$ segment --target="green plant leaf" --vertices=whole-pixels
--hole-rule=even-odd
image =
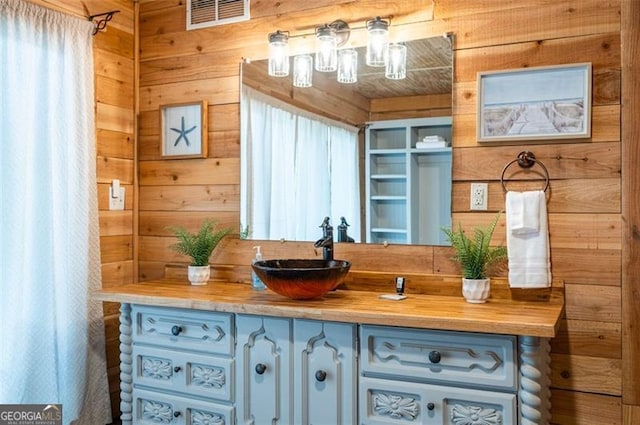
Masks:
[[[192,233],[182,226],[174,226],[166,228],[175,234],[178,240],[178,242],[170,246],[171,249],[180,254],[188,256],[192,259],[191,265],[196,266],[205,266],[209,264],[209,259],[213,251],[222,239],[233,230],[229,228],[216,230],[217,222],[210,220],[205,220],[197,233]]]
[[[469,238],[462,228],[460,223],[456,231],[444,227],[440,229],[444,232],[456,253],[453,259],[459,263],[463,277],[470,279],[482,279],[487,278],[487,268],[491,265],[504,260],[507,256],[507,250],[504,246],[491,247],[490,242],[499,218],[500,214],[499,212],[487,228],[477,227],[473,229],[473,239]]]

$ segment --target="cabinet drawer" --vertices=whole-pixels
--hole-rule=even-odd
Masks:
[[[232,402],[233,386],[233,359],[218,357],[143,346],[133,346],[134,365],[133,376],[134,387],[140,385],[205,397],[218,399],[224,401]]]
[[[132,308],[133,344],[147,344],[215,354],[232,355],[233,346],[232,323],[232,314],[170,308],[150,307],[135,305]]]
[[[427,425],[495,424],[518,424],[516,394],[494,392],[416,383],[392,381],[384,379],[368,378],[360,378],[360,423],[364,425],[384,425],[404,423]]]
[[[208,402],[193,401],[182,397],[165,394],[159,394],[148,390],[133,389],[133,425],[156,425],[160,424],[183,425],[200,425],[204,424],[231,425],[235,423],[234,408],[230,406]]]
[[[486,388],[487,387],[515,390],[517,374],[516,355],[516,337],[495,335],[371,326],[361,326],[361,371],[364,376],[393,376],[412,381],[449,383]]]

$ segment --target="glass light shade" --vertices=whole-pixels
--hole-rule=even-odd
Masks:
[[[358,62],[357,55],[357,51],[353,49],[343,49],[338,51],[337,80],[340,83],[348,84],[357,82],[357,66]]]
[[[402,44],[393,43],[388,45],[388,61],[386,65],[385,75],[387,79],[397,80],[406,78],[406,60],[407,50],[406,46]]]
[[[317,28],[316,33],[316,47],[315,70],[322,72],[332,72],[337,70],[337,42],[335,30],[325,25],[325,26]]]
[[[288,35],[279,31],[276,32],[269,35],[269,48],[268,69],[268,73],[270,76],[281,77],[285,77],[289,75],[289,65],[288,42]]]
[[[294,57],[293,64],[293,85],[296,87],[307,88],[312,86],[313,64],[313,57],[308,54],[303,55],[299,55]]]
[[[389,33],[388,29],[389,23],[378,17],[374,20],[367,22],[367,32],[366,65],[374,67],[382,67],[386,65],[386,59]]]

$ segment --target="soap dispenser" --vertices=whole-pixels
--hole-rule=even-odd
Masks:
[[[264,290],[266,287],[259,277],[257,275],[253,269],[252,270],[252,288],[255,290]],[[261,246],[255,246],[252,248],[256,250],[256,252],[255,257],[253,261],[253,263],[262,260]]]

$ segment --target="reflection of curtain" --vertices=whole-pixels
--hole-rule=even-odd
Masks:
[[[106,370],[102,305],[90,299],[90,291],[100,286],[100,254],[95,167],[92,38],[92,24],[19,0],[0,0],[0,324],[0,404],[63,404],[64,423],[97,425],[110,422],[110,404]]]
[[[360,212],[357,129],[311,114],[259,93],[247,87],[243,87],[242,115],[241,172],[242,176],[241,223],[249,226],[251,238],[262,239],[313,240],[318,238],[321,233],[319,226],[325,216],[330,216],[335,228],[340,222],[340,217],[344,216],[350,224],[349,235],[359,242]]]

